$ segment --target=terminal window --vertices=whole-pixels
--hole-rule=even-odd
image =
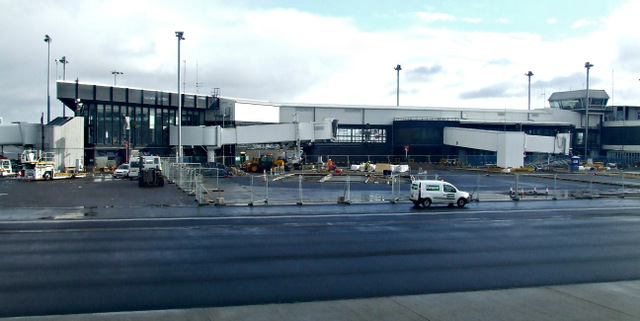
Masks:
[[[338,128],[336,135],[336,142],[355,143],[386,143],[386,129],[376,128]]]

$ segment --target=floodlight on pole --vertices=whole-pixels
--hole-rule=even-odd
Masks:
[[[176,162],[181,163],[183,158],[182,141],[182,125],[181,127],[182,119],[182,104],[181,89],[180,84],[181,86],[181,82],[180,65],[181,67],[180,58],[180,46],[181,40],[186,40],[183,36],[184,32],[182,31],[176,31],[175,34],[178,39],[178,51],[177,60],[178,64],[177,69],[178,79],[177,83],[178,91],[178,97],[177,95],[178,103],[178,115],[177,119],[178,125],[178,149],[176,153]]]
[[[50,46],[52,39],[49,35],[45,35],[44,41],[47,43],[48,52],[47,65],[47,123],[51,122],[50,121],[50,61],[51,59]]]
[[[63,64],[63,80],[66,80],[66,64],[70,63],[69,62],[66,58],[66,56],[64,56],[58,60],[59,62]]]
[[[585,121],[585,146],[584,148],[585,162],[588,156],[588,147],[589,117],[590,100],[589,87],[589,76],[590,68],[594,66],[594,65],[589,62],[586,62],[584,66],[586,69],[586,89],[585,116],[586,120]]]
[[[116,75],[121,75],[124,73],[119,71],[117,71],[115,70],[110,72],[113,74],[114,78],[114,86],[116,86],[117,81],[116,77],[118,76]]]
[[[530,112],[531,108],[531,76],[535,75],[530,71],[527,71],[529,72],[524,75],[528,77],[528,109]]]
[[[402,69],[400,64],[399,64],[393,69],[397,71],[397,106],[399,106],[399,73]]]
[[[63,81],[66,80],[66,64],[70,63],[69,62],[66,58],[66,56],[63,56],[62,58],[58,60],[59,62],[63,64]],[[66,117],[66,109],[64,103],[62,104],[63,112],[63,117]]]

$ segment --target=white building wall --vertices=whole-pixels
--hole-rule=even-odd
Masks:
[[[395,119],[442,119],[457,120],[468,123],[489,123],[498,124],[502,123],[537,124],[580,125],[582,121],[579,113],[571,111],[550,108],[527,110],[467,108],[425,107],[367,106],[327,105],[283,104],[280,108],[280,122],[288,122],[293,121],[293,114],[297,112],[300,121],[317,121],[326,118],[338,119],[340,125],[391,125]],[[597,124],[597,120],[592,123]]]
[[[258,104],[242,103],[236,102],[235,107],[235,120],[238,122],[261,123],[280,123],[280,111],[278,106],[262,104]]]
[[[339,119],[341,124],[364,124],[363,121],[364,117],[362,108],[329,108],[315,107],[315,120],[322,120],[328,118]]]
[[[522,132],[499,132],[498,137],[497,162],[497,166],[505,168],[521,168],[524,164],[524,140],[525,134]]]
[[[80,164],[84,164],[84,134],[84,117],[74,117],[62,125],[48,126],[45,127],[45,151],[55,153],[55,162],[56,170],[61,172],[65,171],[65,167],[76,167],[78,160],[80,160]]]

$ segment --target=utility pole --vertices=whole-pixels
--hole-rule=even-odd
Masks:
[[[586,110],[585,114],[586,118],[585,123],[586,124],[585,129],[585,145],[584,149],[585,161],[587,160],[588,156],[588,145],[589,119],[590,98],[589,87],[589,76],[590,68],[594,66],[594,65],[588,62],[585,63],[586,73],[586,104],[585,102]]]
[[[527,76],[528,76],[528,109],[530,112],[531,108],[531,76],[535,75],[530,71],[527,71],[529,72],[524,75]]]
[[[402,69],[400,64],[399,64],[393,69],[397,71],[397,106],[399,106],[399,73]]]
[[[186,40],[183,36],[184,32],[182,31],[176,31],[175,34],[178,39],[178,53],[177,57],[178,67],[177,69],[178,79],[177,83],[178,91],[177,97],[178,101],[178,115],[177,119],[178,127],[178,149],[176,153],[176,162],[181,164],[183,160],[182,139],[182,102],[180,82],[181,82],[180,67],[180,46],[181,40]]]
[[[66,58],[66,56],[64,56],[58,61],[63,64],[63,81],[66,80],[66,64],[70,63],[69,62]],[[64,103],[62,104],[63,112],[63,117],[66,117],[66,109]]]
[[[113,74],[114,78],[114,86],[116,86],[117,81],[116,77],[118,76],[116,75],[121,75],[124,73],[119,71],[117,71],[115,70],[110,72]]]
[[[48,51],[47,70],[47,123],[51,122],[50,121],[50,61],[51,55],[50,50],[50,46],[52,39],[49,35],[45,35],[45,39],[44,40],[47,44]],[[43,148],[44,150],[44,145]]]

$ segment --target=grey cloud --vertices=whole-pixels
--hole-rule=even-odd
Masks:
[[[437,74],[443,73],[443,67],[440,65],[435,65],[430,67],[423,66],[413,69],[408,70],[406,73],[406,79],[410,82],[430,82],[433,76]]]
[[[555,90],[564,91],[583,89],[585,87],[586,79],[586,71],[584,72],[577,72],[572,74],[568,76],[563,76],[555,77],[550,80],[546,80],[535,81],[532,83],[532,87],[543,88],[550,88]],[[600,80],[596,77],[590,76],[590,84],[597,84]]]
[[[513,88],[511,84],[504,82],[484,87],[474,91],[470,91],[464,92],[459,95],[459,98],[464,99],[490,98],[513,97],[521,95],[520,93],[509,92],[509,90]]]
[[[637,59],[640,55],[640,44],[638,44],[637,40],[627,36],[622,38],[618,42],[618,53],[616,57],[616,62],[620,65],[631,71],[640,72],[640,61]]]

